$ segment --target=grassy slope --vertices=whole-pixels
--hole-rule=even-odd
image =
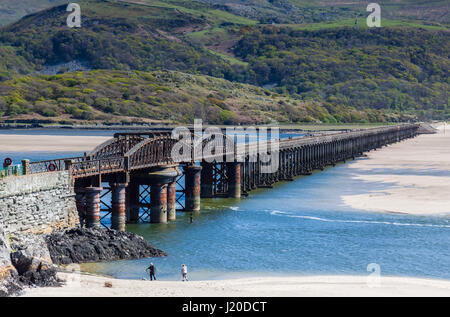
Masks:
[[[192,123],[194,118],[202,118],[206,121],[213,124],[285,122],[313,121],[316,114],[328,111],[317,103],[311,102],[302,102],[286,96],[281,96],[251,85],[234,83],[218,78],[174,72],[159,71],[150,73],[135,71],[131,72],[100,70],[80,72],[51,76],[27,76],[0,83],[0,116],[16,112],[16,118],[29,118],[29,114],[38,114],[40,118],[56,120],[85,120],[120,121],[122,116],[158,120]]]
[[[382,17],[385,17],[389,19],[402,19],[425,20],[447,24],[447,26],[450,22],[450,17],[449,13],[450,5],[448,1],[444,0],[379,0],[374,2],[380,4],[382,11]],[[353,9],[365,10],[366,6],[370,2],[362,0],[353,1],[348,5],[348,1],[336,0],[314,0],[319,5],[340,5],[344,2],[346,7]]]
[[[248,5],[248,1],[242,0],[197,0],[197,2],[183,0],[120,0],[125,2],[146,4],[160,7],[175,8],[181,11],[195,15],[204,15],[211,20],[224,21],[239,24],[253,24],[261,20],[266,20],[269,24],[274,17],[278,19],[277,23],[304,23],[334,21],[364,16],[366,15],[365,8],[368,2],[364,0],[347,1],[337,0],[279,0],[270,2],[266,0],[253,0],[250,5],[258,13],[251,19],[245,18],[247,12],[238,8],[234,11],[229,8],[226,9],[234,13],[227,12],[225,7],[218,7],[224,10],[217,10],[207,9],[198,2],[203,2],[209,4],[231,4]],[[422,19],[446,24],[450,22],[448,1],[442,0],[380,0],[376,2],[382,6],[382,15],[389,19],[408,19],[417,20]],[[72,2],[68,0],[2,0],[0,4],[0,26],[14,22],[26,15],[57,5]],[[330,11],[328,7],[334,7]]]
[[[239,15],[248,16],[253,16],[258,20],[265,20],[270,23],[272,22],[281,23],[314,23],[332,21],[336,21],[344,19],[366,16],[366,7],[369,2],[364,0],[342,1],[344,0],[277,0],[273,1],[261,0],[255,0],[251,1],[252,11],[244,10],[249,1],[243,0],[199,0],[204,2],[224,5],[227,9]],[[429,20],[446,24],[450,23],[449,8],[450,4],[444,0],[379,0],[375,2],[380,4],[382,9],[382,16],[391,19]]]
[[[44,65],[87,57],[93,68],[149,71],[157,69],[181,70],[185,72],[210,75],[241,81],[252,80],[251,73],[246,73],[245,68],[254,66],[251,60],[236,56],[233,48],[242,37],[259,30],[258,19],[240,16],[197,2],[181,0],[155,1],[151,0],[97,1],[81,1],[83,17],[83,28],[79,30],[68,30],[64,25],[66,15],[64,7],[33,15],[0,31],[0,41],[12,47],[0,47],[0,54],[8,55],[8,65],[0,63],[0,75],[3,79],[10,78],[14,72],[23,73],[31,69],[39,69]],[[201,116],[213,123],[236,122],[264,122],[272,120],[291,122],[319,120],[329,122],[336,120],[353,121],[373,121],[400,118],[398,114],[367,109],[360,111],[337,104],[326,104],[325,108],[322,102],[303,102],[286,97],[282,99],[260,98],[261,91],[256,94],[239,88],[240,93],[245,92],[253,102],[249,102],[243,95],[236,99],[219,97],[227,96],[230,83],[211,81],[207,88],[223,107],[219,106],[209,99],[206,91],[196,99],[184,101],[183,95],[189,96],[191,87],[184,82],[166,94],[150,89],[154,83],[142,77],[136,82],[121,73],[115,76],[110,72],[70,74],[53,77],[21,78],[0,85],[0,114],[25,116],[34,113],[55,118],[117,120],[119,115],[168,120],[188,121],[195,116]],[[318,30],[354,25],[353,18],[334,21],[290,26],[297,29]],[[391,26],[426,27],[430,29],[447,29],[444,25],[422,21],[384,19],[384,24]],[[337,6],[339,1],[302,1],[290,1],[314,14],[324,12],[320,7],[326,2]],[[78,81],[78,76],[88,76],[96,85],[94,96],[90,96],[81,86],[72,91],[71,80]],[[122,92],[127,87],[111,86],[111,75],[124,85],[145,87],[141,92]],[[431,1],[430,9],[439,8],[443,1]],[[365,10],[352,8],[360,15],[366,16]],[[267,1],[257,1],[262,7],[267,8]],[[364,27],[364,18],[359,18],[359,26]],[[46,87],[53,92],[44,94]],[[156,85],[166,86],[162,81]],[[401,12],[399,7],[392,12]],[[73,107],[68,108],[68,101]],[[55,92],[54,83],[58,86]],[[255,100],[261,103],[260,108]]]
[[[68,0],[0,0],[0,26],[9,24],[18,20],[24,16],[42,10],[49,8],[53,6],[72,2]]]

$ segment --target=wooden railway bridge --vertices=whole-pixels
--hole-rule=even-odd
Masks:
[[[176,219],[177,205],[187,212],[200,211],[201,198],[225,197],[238,198],[257,188],[269,188],[278,181],[292,180],[294,176],[309,174],[314,170],[359,156],[368,151],[418,135],[419,124],[405,124],[397,126],[385,127],[306,137],[294,137],[285,139],[238,143],[225,136],[205,135],[198,141],[193,131],[188,131],[188,137],[180,141],[173,138],[170,131],[160,131],[125,133],[118,133],[111,139],[84,156],[31,163],[25,166],[26,174],[41,173],[52,171],[68,170],[72,174],[78,210],[82,224],[91,227],[100,225],[105,217],[111,215],[111,228],[118,230],[125,230],[126,223],[134,223],[147,218],[153,223],[165,223]],[[182,150],[174,152],[176,146],[181,146]],[[196,156],[197,150],[204,155],[200,157]]]

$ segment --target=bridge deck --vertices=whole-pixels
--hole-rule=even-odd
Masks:
[[[178,163],[189,163],[197,160],[190,155],[183,159],[183,155],[172,157],[172,150],[178,140],[173,139],[169,130],[158,131],[123,133],[118,133],[111,139],[98,147],[88,155],[77,157],[57,159],[30,163],[27,172],[31,174],[49,172],[70,169],[74,178],[84,178],[103,174],[120,173],[127,173],[131,171]],[[369,140],[373,138],[375,143],[375,137],[381,138],[385,135],[403,131],[415,130],[419,129],[419,124],[406,124],[397,126],[383,127],[315,136],[301,137],[293,137],[285,139],[243,144],[236,144],[232,139],[230,147],[230,138],[204,140],[202,147],[205,148],[205,142],[214,149],[204,156],[200,160],[215,161],[222,161],[225,156],[243,160],[246,156],[265,153],[269,150],[279,152],[311,146],[353,140]],[[184,143],[191,150],[195,149],[193,139],[189,142]]]

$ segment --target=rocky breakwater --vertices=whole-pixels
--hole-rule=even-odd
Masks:
[[[0,296],[8,296],[20,293],[24,287],[35,286],[58,286],[62,282],[57,278],[58,265],[64,264],[105,261],[110,260],[145,258],[167,256],[164,252],[155,248],[142,238],[136,234],[105,229],[98,229],[76,228],[55,232],[45,235],[22,234],[16,237],[12,236],[6,236],[0,228]]]
[[[113,230],[92,228],[75,228],[67,230],[55,232],[46,236],[46,241],[53,263],[58,264],[64,264],[94,262],[113,260],[132,259],[158,257],[167,256],[165,252],[155,248],[143,238],[133,233],[127,232],[121,232]]]

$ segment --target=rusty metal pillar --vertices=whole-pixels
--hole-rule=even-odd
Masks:
[[[86,205],[86,227],[100,227],[100,215],[101,193],[103,188],[99,187],[89,187],[85,189]]]
[[[195,165],[191,165],[187,166],[184,166],[185,176],[185,191],[186,189],[185,198],[185,212],[193,212],[200,211],[201,189],[201,175],[202,167]]]
[[[210,198],[214,197],[214,186],[213,163],[203,162],[201,164],[202,168],[201,175],[201,198]]]
[[[75,193],[76,207],[78,212],[80,224],[82,228],[86,226],[86,202],[85,189],[83,188],[77,187],[74,189]]]
[[[228,180],[228,197],[233,198],[240,198],[241,196],[241,163],[239,162],[231,162],[233,163],[228,163],[226,164]]]
[[[127,203],[126,201],[127,215],[127,222],[130,223],[137,223],[139,219],[139,212],[140,208],[139,204],[140,190],[140,186],[138,182],[132,180],[126,189],[126,197]]]
[[[112,200],[111,223],[111,228],[118,231],[125,231],[126,227],[126,192],[127,184],[123,183],[115,183],[110,184],[111,190]]]
[[[177,175],[180,176],[177,164],[172,166],[163,166],[150,173],[146,176],[151,187],[150,194],[150,219],[151,223],[167,223],[169,218],[168,213],[168,184],[172,184],[170,201],[171,205],[171,212],[176,206],[176,187],[173,193]],[[174,217],[173,212],[171,217]]]
[[[176,181],[174,181],[168,184],[167,193],[167,219],[168,221],[172,221],[176,220]]]
[[[252,184],[251,188],[254,189],[256,189],[258,185],[258,173],[259,173],[257,168],[258,166],[256,162],[252,162]]]
[[[167,223],[168,219],[167,212],[167,184],[159,183],[155,183],[151,185],[151,199],[150,204],[151,208],[150,213],[150,219],[151,223]]]

